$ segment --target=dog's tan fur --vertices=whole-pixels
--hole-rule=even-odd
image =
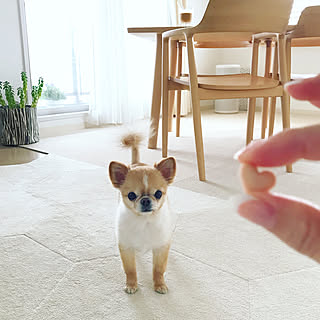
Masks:
[[[164,274],[166,270],[169,252],[170,246],[170,244],[154,250],[153,251],[153,272],[154,290],[159,293],[163,293],[161,294],[167,293],[168,289],[164,280]]]
[[[134,293],[136,292],[138,288],[137,277],[136,268],[135,255],[135,251],[132,249],[123,249],[119,244],[119,249],[122,262],[123,266],[126,276],[126,292],[129,293]]]
[[[138,216],[142,215],[139,209],[139,201],[133,201],[128,199],[128,194],[133,191],[138,195],[148,195],[153,203],[153,209],[150,215],[156,215],[162,207],[165,200],[168,186],[173,181],[176,170],[176,163],[174,158],[168,158],[164,159],[152,166],[140,163],[139,149],[138,147],[141,141],[141,136],[132,134],[126,136],[121,140],[124,146],[132,148],[132,161],[131,165],[127,165],[114,161],[111,162],[109,168],[109,175],[113,186],[119,189],[121,193],[123,203],[134,215]],[[160,293],[166,293],[168,289],[165,283],[163,276],[167,266],[168,256],[170,247],[170,243],[161,247],[153,249],[153,270],[154,290]],[[134,293],[138,289],[135,256],[135,249],[125,247],[119,242],[119,249],[122,262],[126,277],[126,293]],[[155,192],[160,189],[163,196],[159,199],[155,199]],[[133,237],[139,236],[137,233]]]

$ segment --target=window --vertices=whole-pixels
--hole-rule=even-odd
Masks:
[[[36,84],[41,75],[44,79],[45,85],[42,96],[38,105],[39,114],[42,115],[89,110],[90,93],[94,92],[94,80],[93,70],[95,69],[94,50],[93,22],[95,18],[92,9],[95,0],[24,0],[25,5],[29,52],[32,83]],[[153,0],[124,0],[124,17],[128,26],[135,26],[168,25],[168,3],[173,1]],[[156,12],[156,15],[150,14]]]
[[[90,90],[90,70],[91,60],[90,29],[87,23],[86,14],[89,1],[65,0],[46,1],[42,0],[25,0],[26,17],[27,25],[30,64],[32,83],[36,84],[41,75],[44,79],[45,84],[42,95],[38,105],[39,114],[44,115],[48,114],[81,111],[88,110],[88,106]]]

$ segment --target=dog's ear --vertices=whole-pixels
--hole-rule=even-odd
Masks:
[[[162,160],[154,165],[156,169],[158,169],[162,175],[168,183],[172,183],[174,179],[176,172],[176,162],[175,158],[171,157],[170,157]]]
[[[126,176],[128,172],[128,168],[125,164],[119,163],[121,162],[112,161],[109,166],[109,176],[112,183],[115,188],[120,188],[124,182],[126,178]]]

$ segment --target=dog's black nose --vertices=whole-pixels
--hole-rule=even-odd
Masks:
[[[151,201],[149,197],[143,197],[140,201],[142,211],[151,211]]]

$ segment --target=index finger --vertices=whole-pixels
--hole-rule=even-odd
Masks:
[[[290,129],[282,132],[266,140],[261,140],[250,144],[243,150],[236,154],[236,158],[241,162],[250,164],[254,166],[271,167],[280,166],[293,163],[299,159],[316,160],[320,160],[320,125],[315,125],[313,126],[295,129]]]
[[[311,102],[314,106],[320,107],[320,75],[318,75],[318,76],[301,80],[290,82],[285,85],[285,88],[290,95],[294,98],[300,100],[307,100]]]

